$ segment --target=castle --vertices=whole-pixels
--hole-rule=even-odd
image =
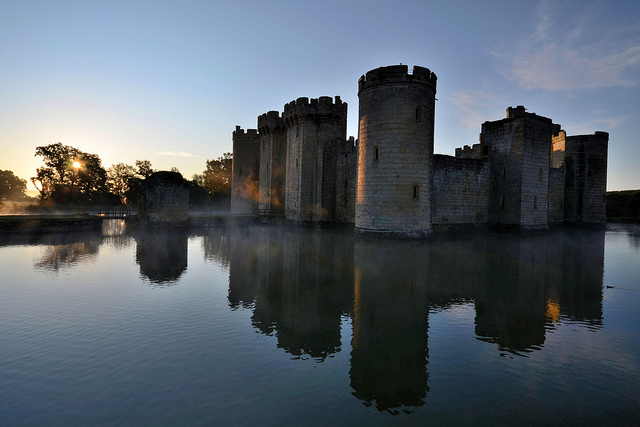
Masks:
[[[548,118],[527,112],[523,106],[508,107],[505,119],[483,123],[479,144],[456,149],[455,156],[434,154],[434,114],[437,76],[428,69],[416,65],[410,74],[405,64],[372,69],[358,80],[359,112],[359,139],[346,138],[347,105],[338,97],[300,98],[285,105],[283,113],[271,111],[258,117],[258,128],[245,130],[237,126],[233,134],[233,154],[231,211],[238,214],[279,215],[298,223],[352,223],[357,233],[385,236],[412,237],[430,236],[434,231],[473,227],[509,228],[530,230],[547,229],[551,224],[568,223],[603,224],[605,220],[608,132],[596,132],[592,135],[569,136]]]

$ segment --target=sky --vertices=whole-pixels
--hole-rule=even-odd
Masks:
[[[136,160],[150,160],[155,170],[176,167],[187,178],[206,169],[206,162],[232,150],[232,132],[237,124],[245,129],[257,127],[257,116],[272,109],[282,112],[284,104],[299,97],[340,96],[348,105],[348,135],[357,137],[358,117],[357,80],[374,68],[402,63],[427,67],[438,75],[434,152],[453,155],[456,147],[477,143],[482,122],[504,119],[506,107],[520,105],[561,125],[569,136],[605,131],[610,133],[607,190],[640,189],[640,1],[590,1],[402,1],[222,1],[121,1],[111,0],[57,1],[0,0],[0,170],[8,169],[27,181],[44,162],[34,155],[36,147],[60,142],[100,156],[105,169],[116,163],[134,164]]]

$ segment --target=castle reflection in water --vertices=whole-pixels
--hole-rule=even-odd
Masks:
[[[359,239],[345,233],[322,230],[257,229],[206,235],[203,241],[210,254],[218,249],[217,259],[227,252],[230,275],[228,301],[231,308],[244,307],[253,310],[252,323],[261,333],[277,336],[279,347],[295,356],[306,355],[321,360],[341,350],[341,316],[351,316],[352,326],[350,379],[353,394],[368,405],[375,405],[378,410],[391,410],[404,406],[421,406],[428,393],[428,346],[429,312],[464,304],[475,304],[475,333],[477,339],[497,344],[497,351],[524,355],[543,346],[546,334],[561,317],[597,328],[602,325],[602,295],[604,260],[604,231],[567,230],[529,235],[481,234],[455,240],[437,240],[425,242]]]
[[[392,412],[398,408],[423,405],[429,392],[429,313],[463,305],[474,305],[476,339],[496,344],[496,352],[524,356],[544,345],[546,335],[560,319],[584,324],[593,329],[601,328],[605,231],[564,229],[536,234],[477,234],[423,241],[402,241],[363,239],[339,230],[293,229],[264,226],[245,229],[210,229],[195,233],[163,230],[106,231],[98,240],[67,241],[52,245],[35,267],[57,269],[66,262],[75,263],[84,247],[88,257],[96,253],[100,239],[111,239],[112,244],[136,243],[136,259],[142,275],[151,286],[176,285],[187,268],[188,239],[201,237],[203,257],[229,271],[228,303],[231,309],[245,308],[252,311],[251,321],[258,332],[276,337],[278,346],[295,357],[306,357],[321,361],[341,351],[343,320],[351,317],[350,383],[354,395],[367,405]]]

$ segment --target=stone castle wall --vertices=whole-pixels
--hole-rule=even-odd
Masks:
[[[357,196],[355,215],[355,230],[362,233],[420,236],[431,234],[431,211],[430,200],[433,147],[435,99],[437,77],[430,70],[420,67],[413,67],[413,74],[409,74],[407,65],[378,68],[369,72],[359,80],[359,150]]]
[[[514,226],[526,228],[548,228],[548,209],[550,149],[552,136],[560,131],[559,126],[552,123],[550,119],[531,113],[526,113],[524,107],[507,108],[507,118],[493,122],[485,122],[482,126],[481,143],[489,146],[491,169],[490,202],[489,209],[489,223],[498,226]]]
[[[509,107],[505,119],[483,123],[479,143],[456,149],[455,157],[434,154],[434,126],[436,75],[426,68],[415,66],[411,73],[406,65],[373,69],[359,79],[359,140],[346,140],[347,105],[338,97],[300,98],[285,105],[283,114],[271,111],[258,117],[258,130],[234,131],[234,160],[232,210],[239,213],[282,214],[293,222],[353,222],[356,232],[379,235],[417,237],[431,234],[432,230],[481,225],[510,228],[545,229],[550,224],[565,222],[604,223],[608,133],[570,137],[548,118],[527,112],[523,106]],[[242,188],[252,188],[250,192],[238,193]]]
[[[473,225],[486,224],[488,220],[489,182],[489,162],[485,160],[461,159],[443,155],[434,155],[432,194],[432,222],[434,227],[445,228],[449,225]]]
[[[564,174],[564,168],[549,168],[549,190],[548,223],[552,224],[562,223],[563,219],[564,203],[564,183],[565,179]]]
[[[565,183],[565,221],[572,222],[597,223],[604,223],[606,218],[606,186],[607,170],[608,132],[597,132],[593,135],[587,135],[571,136],[566,138],[565,163],[566,170]]]
[[[284,214],[285,208],[286,157],[286,147],[287,141],[284,121],[277,111],[271,111],[258,117],[258,126],[260,150],[259,202],[258,208],[260,212],[271,214]]]
[[[141,195],[138,208],[139,214],[146,216],[150,222],[185,223],[189,213],[189,195],[188,184],[179,172],[174,172],[162,171],[153,173],[143,182]]]
[[[321,221],[334,221],[336,217],[336,172],[338,153],[343,146],[346,136],[347,104],[342,102],[339,97],[335,97],[335,104],[331,97],[321,97],[317,99],[300,98],[285,105],[283,117],[287,131],[285,211],[286,218],[296,222]]]
[[[342,149],[338,153],[336,165],[336,212],[335,221],[343,223],[353,223],[355,216],[356,190],[357,186],[358,142],[351,136],[343,145]]]
[[[231,196],[231,212],[238,214],[257,214],[258,210],[258,194],[259,190],[258,186],[260,159],[260,147],[257,130],[253,129],[243,130],[238,125],[233,133],[233,152]]]

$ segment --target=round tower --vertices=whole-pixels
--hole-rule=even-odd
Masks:
[[[415,66],[411,75],[406,64],[378,68],[370,71],[359,79],[359,155],[355,226],[356,232],[366,234],[412,237],[423,237],[431,234],[431,209],[430,202],[434,132],[434,119],[436,84],[437,76],[426,68]]]

